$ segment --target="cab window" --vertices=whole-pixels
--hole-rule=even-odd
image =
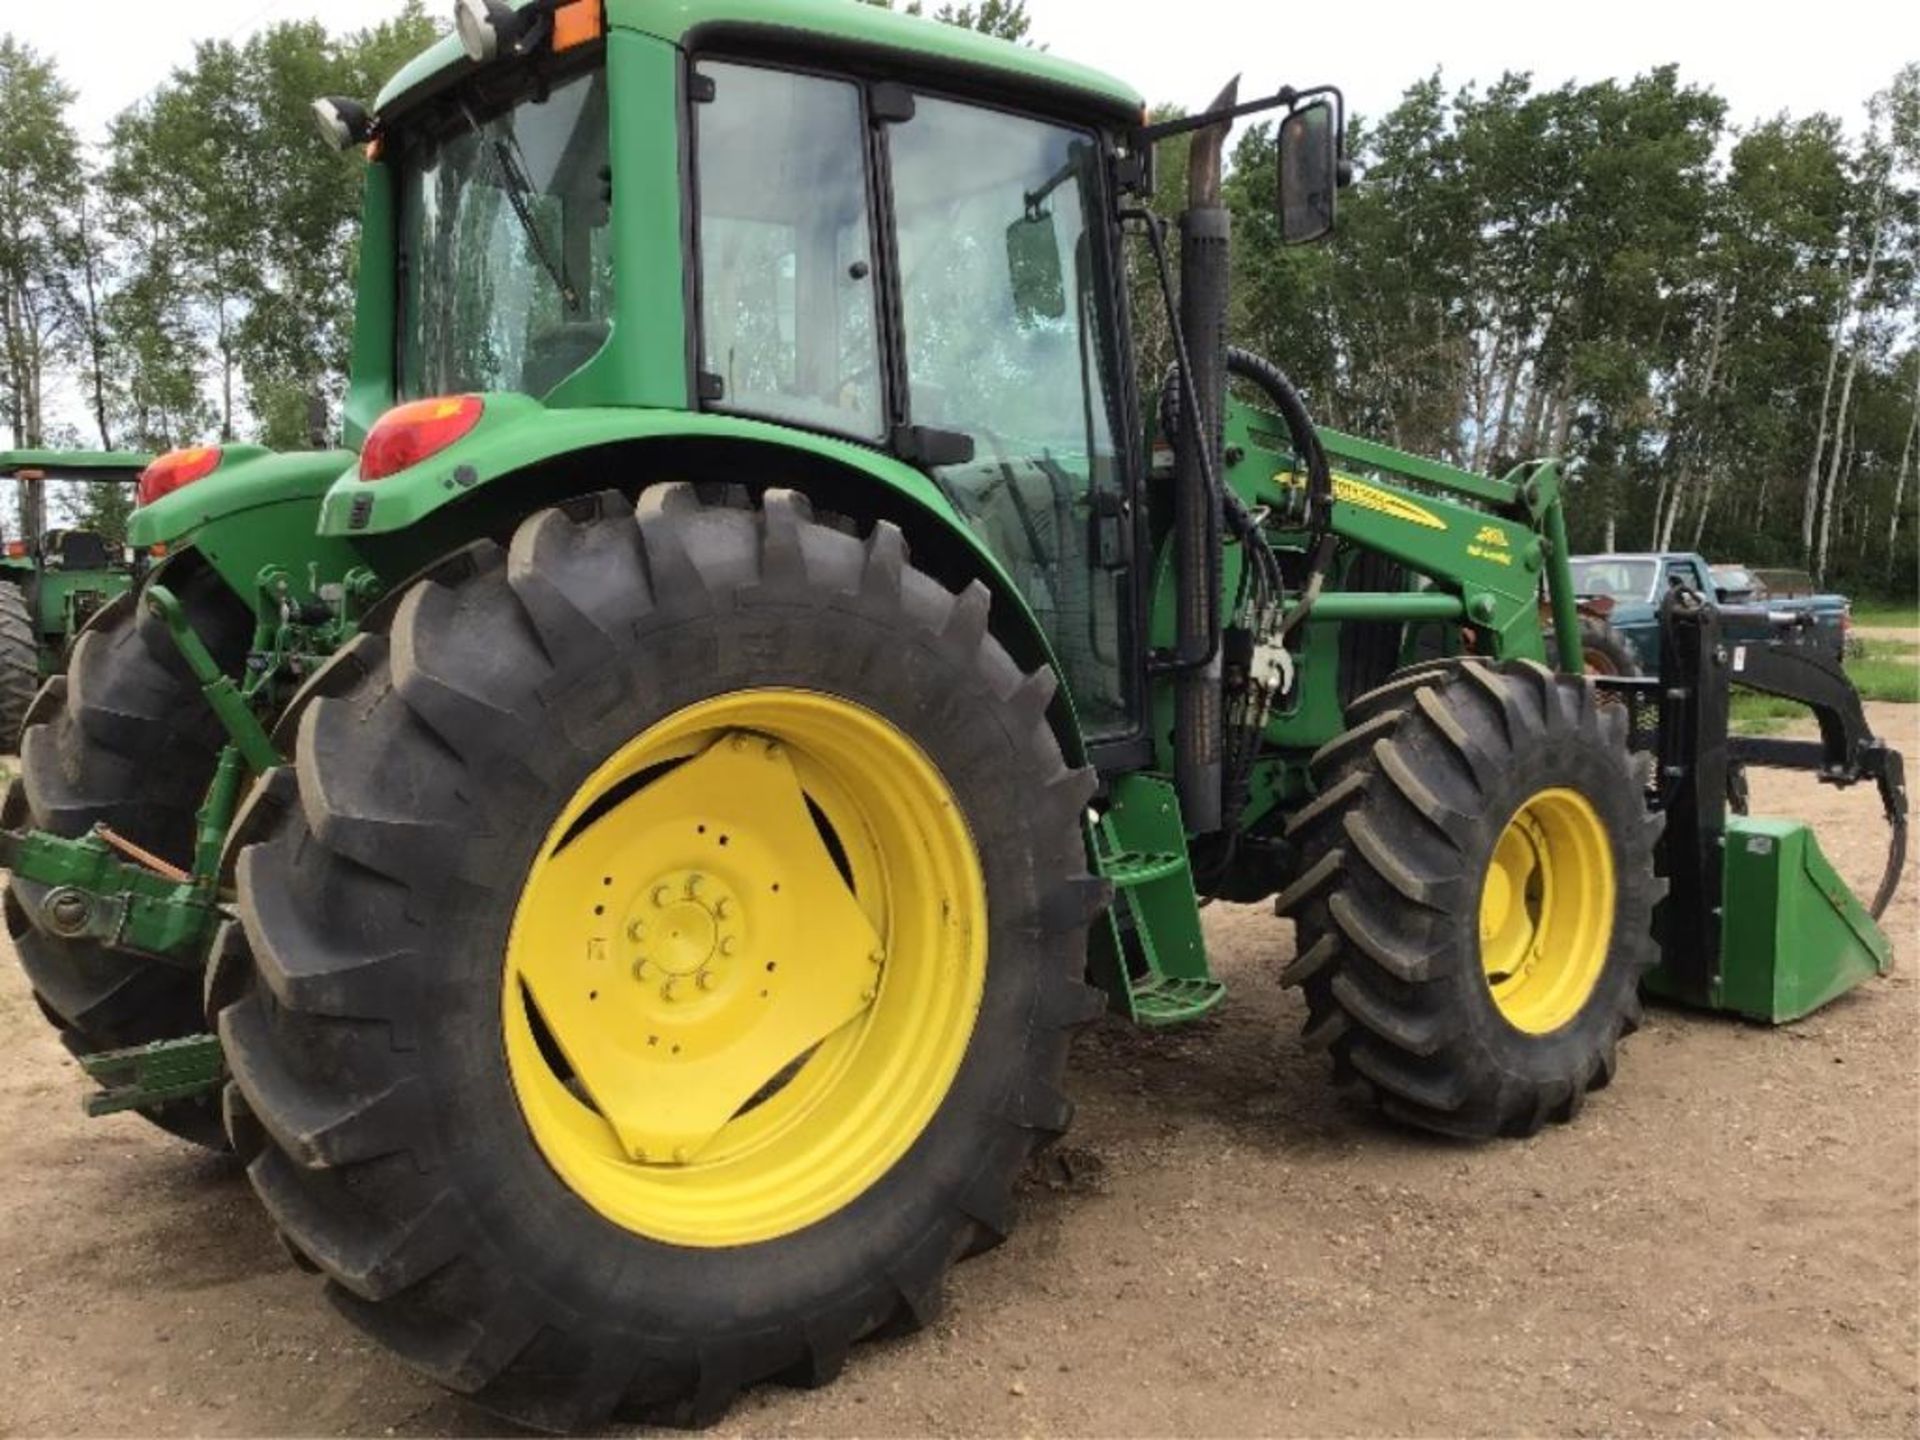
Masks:
[[[713,407],[873,440],[884,432],[863,115],[859,89],[850,82],[734,64],[708,62],[699,71],[715,85],[712,101],[695,107],[702,376],[718,392]]]

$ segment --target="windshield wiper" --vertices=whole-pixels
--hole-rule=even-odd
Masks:
[[[466,118],[475,135],[487,142],[502,180],[506,196],[536,258],[555,284],[567,309],[572,313],[581,310],[580,299],[567,274],[563,260],[550,251],[527,200],[536,190],[520,158],[517,139],[510,132],[488,136],[470,110],[465,110]]]

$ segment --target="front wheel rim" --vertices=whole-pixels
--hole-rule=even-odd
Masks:
[[[1583,1009],[1599,981],[1610,949],[1615,907],[1615,879],[1612,850],[1604,824],[1589,800],[1574,790],[1556,787],[1539,791],[1522,803],[1502,830],[1491,855],[1481,890],[1479,938],[1484,978],[1500,1014],[1514,1029],[1544,1035],[1567,1025]]]
[[[872,710],[842,698],[798,689],[753,689],[682,708],[622,746],[568,799],[529,868],[508,938],[502,1004],[508,1066],[515,1094],[541,1153],[572,1191],[610,1220],[648,1238],[692,1246],[740,1245],[786,1235],[842,1209],[879,1182],[926,1128],[953,1084],[976,1024],[987,971],[987,899],[978,855],[958,802],[932,762],[908,736]]]

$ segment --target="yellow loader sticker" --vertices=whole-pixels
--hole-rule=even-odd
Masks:
[[[1495,525],[1484,525],[1478,530],[1473,541],[1467,548],[1467,555],[1504,566],[1509,566],[1513,563],[1509,540],[1504,530]]]
[[[1426,528],[1444,531],[1449,527],[1441,517],[1407,499],[1347,475],[1336,473],[1332,476],[1335,503],[1346,504]],[[1306,481],[1305,475],[1295,470],[1275,475],[1275,483],[1293,488],[1304,488]]]

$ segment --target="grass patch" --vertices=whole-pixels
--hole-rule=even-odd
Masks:
[[[1864,699],[1910,704],[1920,703],[1920,662],[1911,652],[1905,655],[1875,655],[1871,649],[1865,657],[1847,662],[1845,669]]]
[[[1882,628],[1920,628],[1920,603],[1906,603],[1872,601],[1854,603],[1852,614],[1854,624]]]
[[[1912,642],[1893,640],[1866,640],[1859,656],[1846,660],[1845,671],[1865,700],[1920,704],[1920,647]],[[1811,718],[1805,705],[1734,686],[1730,700],[1730,728],[1735,734],[1766,735],[1779,732],[1795,721]]]
[[[1747,735],[1769,735],[1783,730],[1794,720],[1808,717],[1811,713],[1805,705],[1735,686],[1730,697],[1729,720],[1732,733]]]

